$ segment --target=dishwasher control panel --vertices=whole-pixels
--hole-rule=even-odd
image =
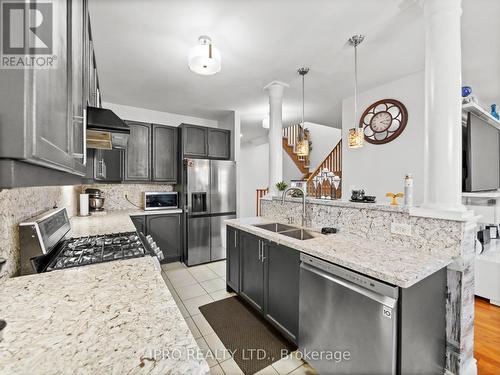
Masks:
[[[389,297],[397,299],[398,295],[398,289],[397,287],[358,273],[326,261],[314,257],[306,254],[301,253],[300,258],[301,262],[305,263],[311,266],[319,269],[327,273],[332,274],[345,280]]]

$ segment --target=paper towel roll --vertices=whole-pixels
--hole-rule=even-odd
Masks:
[[[89,214],[89,194],[80,194],[80,216],[88,216]]]

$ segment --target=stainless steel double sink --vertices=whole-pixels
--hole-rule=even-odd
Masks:
[[[269,223],[267,224],[257,224],[253,225],[253,226],[266,230],[299,240],[307,240],[315,237],[308,231],[292,226],[279,223]]]

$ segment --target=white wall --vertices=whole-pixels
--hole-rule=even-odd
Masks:
[[[113,110],[121,119],[129,120],[173,126],[178,126],[182,123],[211,127],[218,127],[218,121],[214,120],[200,118],[153,110],[143,108],[124,105],[113,103],[104,102],[102,107]]]
[[[391,142],[383,145],[375,145],[365,142],[364,148],[356,149],[349,149],[347,141],[343,143],[343,199],[348,199],[350,195],[349,187],[363,188],[368,195],[376,195],[379,202],[389,201],[384,195],[388,192],[403,192],[403,181],[405,173],[412,173],[414,177],[414,203],[418,204],[423,202],[424,179],[424,72],[419,72],[364,92],[358,95],[358,113],[359,117],[367,107],[376,101],[386,98],[391,98],[399,100],[408,108],[408,122],[406,128],[400,136]],[[354,121],[354,99],[351,97],[343,100],[342,111],[342,129],[343,139],[348,140],[348,129],[359,123],[359,118]]]
[[[241,197],[240,212],[240,217],[251,217],[256,215],[256,190],[262,188],[267,188],[268,184],[268,163],[269,143],[257,144],[249,142],[241,144],[240,163],[240,171],[241,171],[239,192]]]

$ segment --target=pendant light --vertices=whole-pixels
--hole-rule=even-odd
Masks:
[[[221,70],[221,56],[220,52],[217,48],[213,47],[211,38],[205,35],[198,37],[199,44],[190,49],[188,60],[188,64],[191,71],[201,75],[213,75],[217,73]]]
[[[299,131],[299,137],[298,141],[296,145],[296,155],[303,157],[307,157],[309,154],[309,140],[305,136],[306,129],[304,121],[305,103],[305,83],[304,85],[305,76],[309,71],[309,67],[303,67],[298,70],[298,74],[302,76],[302,120],[301,124],[302,130]]]
[[[349,128],[348,143],[349,148],[359,148],[363,147],[364,139],[364,132],[362,126],[357,125],[357,49],[358,45],[362,43],[365,37],[362,35],[353,35],[348,41],[350,45],[354,47],[354,119],[355,127],[350,129]]]

